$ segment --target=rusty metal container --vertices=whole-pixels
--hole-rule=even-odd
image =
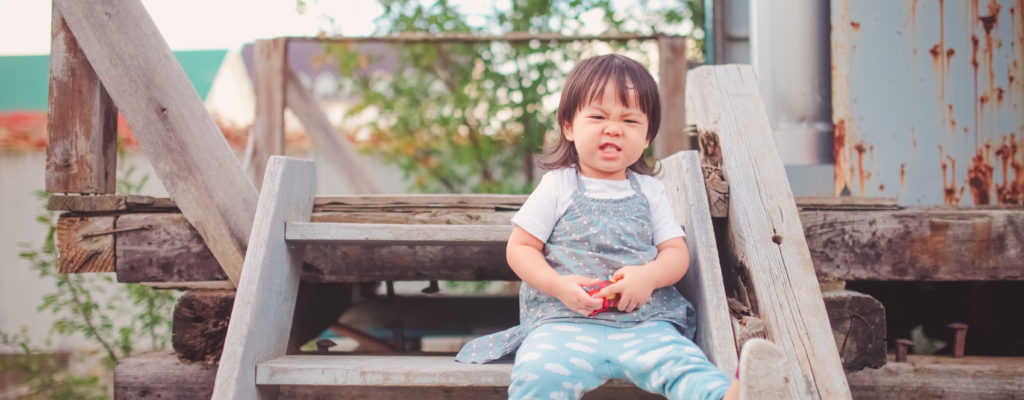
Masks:
[[[1024,22],[1024,0],[832,0],[831,5],[832,95],[835,168],[835,193],[869,197],[897,197],[900,204],[972,206],[1024,204]]]

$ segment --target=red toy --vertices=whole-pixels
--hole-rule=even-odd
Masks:
[[[619,301],[618,294],[616,293],[602,299],[602,307],[593,311],[589,316],[593,316],[599,313],[611,311],[617,307]],[[594,295],[604,288],[618,281],[616,280],[606,280],[598,283],[598,284],[591,286],[584,286],[583,288],[587,291],[588,295]]]

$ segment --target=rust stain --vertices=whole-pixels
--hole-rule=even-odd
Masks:
[[[957,123],[954,116],[953,105],[951,104],[947,104],[948,111],[950,124],[952,129],[954,134],[957,126]]]
[[[858,171],[860,194],[862,197],[865,193],[865,179],[866,181],[865,171],[863,165],[863,157],[866,150],[863,140],[855,145],[854,149],[858,154],[858,166],[857,164]]]
[[[951,156],[944,155],[944,150],[940,144],[939,151],[941,166],[944,201],[946,205],[958,205],[964,188],[958,188],[956,181],[956,160]],[[947,180],[947,171],[951,172]],[[949,163],[947,165],[947,159]]]
[[[844,164],[847,160],[844,153],[847,138],[846,131],[846,119],[840,118],[834,125],[834,143],[833,156],[835,161],[834,168],[834,177],[836,185],[835,192],[837,195],[842,191],[842,187],[845,186],[845,180],[843,179],[845,166]]]
[[[1002,144],[995,152],[996,156],[1000,158],[1002,170],[1002,184],[996,184],[997,200],[997,204],[1010,205],[1019,205],[1024,204],[1024,161],[1018,161],[1017,155],[1023,145],[1017,141],[1016,134],[1011,134],[1003,137]]]
[[[900,167],[900,190],[902,193],[905,189],[906,166],[906,163],[902,163]]]
[[[1004,99],[1004,89],[1000,87],[996,87],[996,91],[997,103],[1001,105]]]
[[[855,21],[851,21],[850,24],[854,31],[859,31],[861,25],[860,23]]]
[[[884,192],[885,188],[885,185],[884,184],[880,184],[879,187],[879,192]]]
[[[933,60],[937,63],[939,62],[939,57],[942,51],[942,45],[940,42],[939,44],[935,44],[929,51],[929,52],[932,56]]]
[[[967,179],[975,205],[989,205],[991,201],[990,196],[993,180],[993,168],[989,163],[986,156],[990,150],[990,146],[986,144],[983,149],[978,149],[975,156],[972,159],[972,163],[967,172]]]

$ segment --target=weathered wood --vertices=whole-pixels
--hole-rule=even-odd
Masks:
[[[235,297],[235,290],[193,290],[185,293],[178,301],[174,308],[172,328],[172,347],[182,361],[213,363],[220,358]],[[304,282],[300,286],[295,308],[295,319],[292,325],[291,338],[292,352],[297,352],[299,346],[316,337],[335,322],[350,302],[350,292],[346,285],[336,284],[308,284]]]
[[[867,369],[848,373],[848,381],[856,399],[874,400],[879,399],[923,400],[940,399],[1020,399],[1024,394],[1024,359],[1017,357],[968,357],[956,359],[946,356],[929,356],[909,355],[907,362],[895,362],[891,360],[879,369]]]
[[[87,218],[67,216],[59,219],[57,224],[58,270],[63,273],[115,272],[114,247],[114,238],[112,234],[103,234],[103,232],[113,230],[116,217],[110,216],[93,217]]]
[[[334,223],[320,222],[299,222],[286,225],[286,238],[290,243],[305,244],[320,242],[343,244],[384,245],[391,246],[422,245],[446,245],[451,246],[468,245],[505,247],[512,230],[512,225],[424,225]]]
[[[255,217],[243,274],[237,292],[212,399],[253,399],[274,397],[277,388],[257,390],[253,374],[256,364],[284,355],[287,349],[300,280],[303,246],[288,246],[285,240],[285,223],[309,220],[312,209],[315,185],[315,170],[312,162],[273,155],[269,161]]]
[[[221,281],[229,279],[217,262],[209,248],[204,244],[198,232],[181,214],[159,213],[155,214],[125,214],[118,218],[118,228],[147,226],[151,229],[126,231],[117,233],[115,242],[116,270],[119,282],[178,282],[201,281]]]
[[[112,100],[84,54],[58,7],[53,7],[52,16],[50,69],[46,156],[46,191],[53,193],[113,193],[115,189],[117,110]]]
[[[752,68],[748,66],[729,65],[700,67],[687,73],[687,106],[700,105],[687,110],[687,119],[701,130],[717,132],[723,156],[723,172],[730,185],[730,196],[727,237],[723,240],[728,258],[724,264],[735,262],[749,271],[752,285],[754,311],[764,321],[768,337],[782,348],[789,360],[791,380],[790,389],[793,398],[847,399],[851,396],[836,347],[797,210]]]
[[[1024,280],[1024,209],[963,209],[941,208],[908,208],[900,210],[844,212],[809,210],[800,213],[807,240],[818,276],[850,280],[958,281],[963,280]]]
[[[695,305],[698,320],[695,341],[713,363],[726,373],[736,371],[737,353],[736,342],[733,333],[714,233],[710,214],[700,211],[708,209],[699,157],[696,151],[684,151],[662,160],[660,179],[665,183],[665,191],[677,221],[686,228],[686,240],[691,260],[688,272],[678,286],[686,298]]]
[[[171,344],[178,358],[185,361],[196,362],[214,363],[219,359],[227,331],[229,319],[235,297],[235,290],[217,290],[215,291],[191,291],[187,292],[179,298],[174,308],[172,319],[172,333]]]
[[[120,211],[134,211],[181,212],[173,201],[167,198],[157,198],[149,196],[133,195],[104,195],[82,196],[51,195],[47,202],[47,209],[53,211],[67,211],[79,213],[86,213]]]
[[[716,132],[698,131],[698,144],[701,152],[703,173],[711,216],[715,218],[728,218],[729,193],[729,184],[725,179],[722,167],[723,160]]]
[[[254,136],[254,151],[251,160],[253,182],[259,190],[269,158],[273,155],[284,154],[284,142],[285,138],[284,123],[285,93],[285,72],[287,68],[287,38],[257,40],[254,45],[253,87],[256,101],[256,111],[251,134]]]
[[[79,0],[55,0],[55,7],[60,11],[100,79],[132,128],[143,150],[164,186],[188,219],[196,228],[233,283],[238,281],[257,199],[256,191],[246,178],[229,146],[142,4],[131,1]]]
[[[801,211],[810,210],[837,210],[858,211],[881,210],[896,210],[904,208],[898,205],[897,198],[882,198],[852,197],[848,196],[840,197],[824,197],[811,196],[796,198],[798,207]]]
[[[866,294],[844,290],[822,292],[836,346],[846,371],[857,371],[866,367],[877,368],[885,364],[886,360],[886,322],[885,309],[879,301]]]
[[[114,383],[115,398],[121,400],[151,399],[157,396],[162,399],[177,399],[186,400],[211,398],[217,366],[182,363],[170,352],[154,352],[123,359],[116,369]],[[284,385],[280,391],[281,398],[299,399],[379,400],[402,399],[441,400],[457,398],[498,400],[507,398],[507,388],[498,386],[494,387],[408,386],[404,387],[386,386],[296,386]],[[647,393],[630,385],[606,385],[584,395],[585,400],[622,400],[659,399],[663,397]]]
[[[285,71],[285,104],[298,118],[316,143],[318,148],[334,166],[339,175],[345,177],[353,193],[366,194],[371,194],[379,192],[377,186],[370,178],[369,174],[361,163],[357,152],[347,139],[339,138],[337,130],[333,127],[308,89],[304,87],[295,72],[286,66]]]
[[[686,57],[686,44],[687,38],[683,36],[660,36],[657,40],[659,48],[659,76],[661,108],[661,120],[658,134],[655,138],[653,145],[654,154],[657,159],[665,158],[679,151],[691,149],[690,138],[685,131],[686,126],[685,111],[685,88],[688,63]]]

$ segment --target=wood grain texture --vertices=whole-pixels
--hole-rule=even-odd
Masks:
[[[847,399],[851,396],[835,344],[794,199],[779,155],[753,70],[750,66],[727,65],[696,68],[689,72],[687,84],[687,120],[697,125],[698,129],[717,132],[723,156],[723,172],[730,185],[727,250],[738,263],[750,271],[756,313],[765,323],[768,337],[782,348],[790,362],[792,379],[790,389],[793,398]]]
[[[57,7],[53,7],[51,35],[51,45],[46,157],[46,191],[53,193],[87,193],[92,194],[115,193],[117,109]]]
[[[854,371],[869,368],[879,368],[886,363],[886,316],[884,306],[877,300],[866,294],[845,290],[823,291],[823,297],[836,345],[846,371]]]
[[[318,149],[335,168],[339,175],[345,178],[352,192],[358,194],[373,194],[379,192],[377,185],[370,179],[370,175],[361,163],[360,158],[356,150],[343,134],[339,138],[339,133],[330,122],[324,114],[318,103],[307,88],[303,86],[295,72],[286,66],[285,87],[285,104],[298,118],[316,143]]]
[[[688,65],[686,57],[686,36],[659,36],[657,40],[659,48],[659,89],[661,104],[661,118],[659,130],[653,144],[653,150],[656,158],[665,158],[682,150],[691,150],[690,139],[686,132],[685,95],[686,76]]]
[[[114,229],[116,216],[93,217],[87,218],[70,216],[60,218],[57,225],[58,269],[60,273],[115,272],[114,247],[114,234],[97,234]]]
[[[1024,209],[964,209],[942,208],[908,208],[896,210],[844,212],[807,210],[800,213],[810,251],[819,277],[853,280],[947,281],[978,280],[1024,280]]]
[[[141,2],[124,0],[55,0],[55,7],[60,11],[100,79],[133,129],[142,149],[153,166],[162,183],[188,220],[194,225],[232,282],[238,281],[257,199],[256,191],[246,178],[229,146]]]
[[[659,178],[665,183],[665,190],[677,221],[685,227],[687,244],[690,255],[690,265],[688,271],[678,286],[685,297],[693,303],[697,311],[698,322],[695,341],[713,363],[724,373],[734,373],[737,365],[737,346],[732,328],[716,241],[709,211],[699,156],[696,151],[683,151],[661,161],[662,172]]]
[[[1017,357],[969,357],[956,359],[946,356],[933,356],[909,355],[907,362],[895,362],[891,360],[879,369],[869,369],[848,373],[849,386],[857,399],[874,400],[890,399],[913,400],[954,399],[1020,399],[1024,392],[1024,359]]]
[[[284,124],[285,94],[285,72],[287,68],[287,39],[279,38],[266,40],[257,40],[254,45],[253,86],[256,103],[256,111],[251,134],[254,136],[254,147],[251,161],[253,182],[259,190],[270,156],[284,154],[285,129]]]
[[[437,245],[458,246],[465,245],[505,247],[512,230],[512,225],[450,225],[424,224],[418,225],[314,222],[301,222],[297,223],[289,223],[286,228],[286,238],[289,242],[305,244],[320,242],[342,244],[401,246],[412,245]]]
[[[242,276],[237,292],[212,399],[257,399],[275,397],[276,389],[257,389],[254,379],[255,364],[285,355],[293,320],[302,264],[302,246],[288,246],[285,240],[285,224],[291,222],[308,221],[311,215],[315,185],[315,167],[311,161],[273,155],[269,161],[256,213]]]
[[[198,232],[181,214],[163,213],[153,214],[126,214],[119,217],[118,228],[148,226],[150,229],[119,232],[116,236],[116,269],[119,282],[177,282],[200,281],[220,281],[228,279]]]

